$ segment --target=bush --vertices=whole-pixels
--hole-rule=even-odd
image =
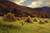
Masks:
[[[10,13],[6,14],[8,15],[5,14],[3,19],[6,21],[16,21],[15,16],[14,18],[14,14]]]

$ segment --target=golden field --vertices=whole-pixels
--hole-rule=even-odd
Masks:
[[[1,18],[0,16],[0,33],[50,33],[50,18],[39,18],[35,17],[33,18],[32,16],[31,21],[32,19],[33,23],[26,23],[25,20],[27,20],[27,17],[15,17],[19,19],[20,20],[15,19],[17,20],[12,22],[4,21],[2,16]],[[39,23],[40,19],[42,22],[45,22],[47,19],[48,23],[40,24]],[[35,19],[38,21],[33,21]]]

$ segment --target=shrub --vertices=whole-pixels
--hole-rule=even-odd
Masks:
[[[7,13],[7,15],[5,14],[3,19],[6,21],[16,21],[15,16],[14,18],[14,14],[10,13]]]

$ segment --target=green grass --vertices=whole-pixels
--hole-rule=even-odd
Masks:
[[[50,26],[50,19],[48,18],[32,18],[32,20],[37,19],[38,21],[38,22],[34,22],[33,20],[33,24],[29,23],[27,25],[24,21],[26,20],[23,19],[27,19],[28,18],[21,17],[23,20],[19,20],[21,21],[17,20],[13,22],[11,22],[3,21],[2,17],[3,18],[2,16],[0,19],[0,33],[50,33],[50,29],[49,31]],[[41,20],[44,22],[46,19],[47,21],[48,19],[49,23],[41,24],[39,24],[40,19]],[[22,22],[26,24],[22,25],[22,23],[19,23]]]

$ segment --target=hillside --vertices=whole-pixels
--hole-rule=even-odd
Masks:
[[[22,6],[20,6],[12,2],[8,1],[0,1],[0,15],[6,14],[7,13],[11,11],[14,15],[15,13],[15,16],[37,16],[36,14],[39,12],[37,10],[33,10],[33,9]],[[36,15],[34,15],[34,14],[35,14]]]
[[[0,1],[0,16],[4,16],[3,15],[8,13],[9,12],[13,13],[16,17],[23,17],[28,16],[35,17],[39,16],[37,17],[50,17],[50,8],[48,7],[37,8],[33,9],[28,7],[18,5],[12,2],[8,1]]]
[[[44,6],[45,7],[35,8],[32,10],[38,10],[40,12],[39,15],[40,16],[41,15],[45,16],[44,15],[47,17],[50,17],[50,7]]]

